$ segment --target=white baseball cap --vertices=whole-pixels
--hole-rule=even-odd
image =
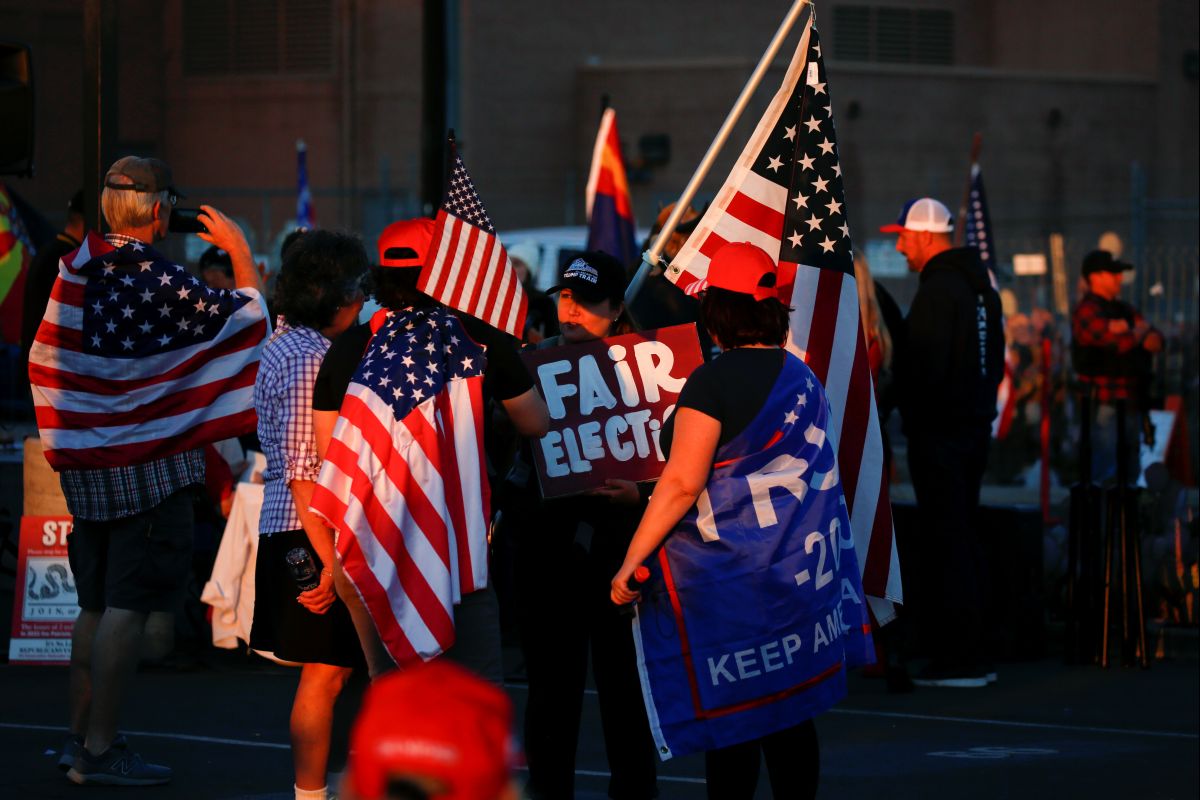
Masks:
[[[925,197],[909,200],[903,207],[896,222],[881,227],[880,231],[886,233],[898,233],[904,230],[944,233],[948,233],[954,230],[953,216],[944,204],[934,198]]]

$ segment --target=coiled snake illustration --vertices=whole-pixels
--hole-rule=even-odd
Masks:
[[[36,600],[43,600],[55,598],[63,592],[76,593],[76,588],[66,567],[61,564],[52,564],[46,570],[44,584],[35,590],[39,576],[35,570],[30,570],[30,578],[27,590],[28,598]]]

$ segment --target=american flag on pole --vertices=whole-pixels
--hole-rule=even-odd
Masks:
[[[438,212],[431,250],[435,255],[428,268],[421,270],[417,288],[446,305],[476,317],[516,337],[522,336],[528,301],[514,267],[499,239],[452,138],[450,145],[453,168],[442,205]]]
[[[297,161],[297,196],[296,227],[306,229],[312,228],[314,224],[311,193],[309,186],[307,164],[307,150],[305,141],[299,138],[296,143]]]
[[[60,261],[59,274],[31,350],[29,371],[37,421],[48,461],[54,469],[89,469],[142,463],[251,431],[256,425],[252,394],[260,354],[268,332],[265,305],[257,290],[214,290],[142,242],[129,241],[117,248],[90,232],[81,247]]]
[[[963,227],[966,245],[974,247],[978,250],[980,261],[986,268],[993,288],[1000,291],[995,268],[996,260],[989,211],[979,162],[972,162],[967,197],[967,206],[960,211],[960,223]],[[1015,394],[1013,390],[1013,363],[1015,356],[1006,342],[1004,375],[999,386],[997,396],[997,416],[993,422],[992,433],[995,439],[1005,439],[1010,429],[1015,413]]]
[[[817,32],[810,17],[782,83],[721,190],[666,272],[667,277],[690,294],[702,289],[711,256],[726,242],[750,242],[779,257],[781,294],[793,308],[788,347],[807,363],[824,385],[830,408],[829,434],[834,441],[865,591],[871,598],[872,611],[882,624],[895,616],[891,603],[903,600],[877,411],[859,314],[850,237],[828,85]]]
[[[375,332],[352,379],[337,420],[310,506],[336,530],[336,546],[343,568],[370,612],[382,641],[398,665],[432,659],[455,642],[453,606],[466,594],[485,587],[488,579],[487,540],[490,500],[483,450],[483,410],[482,389],[485,355],[449,309],[440,308],[378,312],[371,323]]]

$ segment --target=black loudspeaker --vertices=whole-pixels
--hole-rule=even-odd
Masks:
[[[0,41],[0,101],[4,122],[0,127],[0,174],[32,176],[33,167],[35,102],[34,97],[31,48],[22,43]]]
[[[1043,527],[1039,508],[984,506],[979,509],[974,522],[987,571],[984,610],[990,652],[999,661],[1036,659],[1046,654],[1045,606],[1043,568]],[[906,637],[914,655],[928,655],[933,637],[949,635],[938,623],[939,614],[928,591],[938,582],[922,552],[927,543],[923,538],[917,507],[909,503],[894,503],[893,513],[906,602],[904,606]]]

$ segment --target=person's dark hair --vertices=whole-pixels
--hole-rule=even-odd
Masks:
[[[417,289],[417,281],[421,268],[411,267],[391,267],[375,265],[371,267],[366,291],[381,307],[391,310],[400,310],[408,307],[425,308],[440,305],[437,301]]]
[[[699,320],[706,330],[725,349],[754,344],[784,346],[788,333],[790,308],[774,297],[757,302],[751,295],[709,286],[701,298]]]
[[[74,215],[83,216],[85,212],[84,205],[84,196],[81,188],[71,198],[68,205],[68,215]]]
[[[636,332],[639,330],[627,308],[623,307],[621,312],[611,327],[608,336],[614,336]]]
[[[280,256],[281,262],[286,256],[288,250],[293,243],[309,230],[308,228],[295,228],[285,237],[280,246]]]
[[[353,301],[360,288],[362,277],[369,268],[368,258],[360,240],[351,234],[322,230],[312,230],[304,233],[287,249],[275,288],[272,308],[291,325],[299,325],[319,330],[330,325],[337,310]]]
[[[219,269],[226,275],[230,277],[234,275],[231,257],[227,252],[214,245],[204,251],[198,261],[198,266],[201,271],[212,269]]]

